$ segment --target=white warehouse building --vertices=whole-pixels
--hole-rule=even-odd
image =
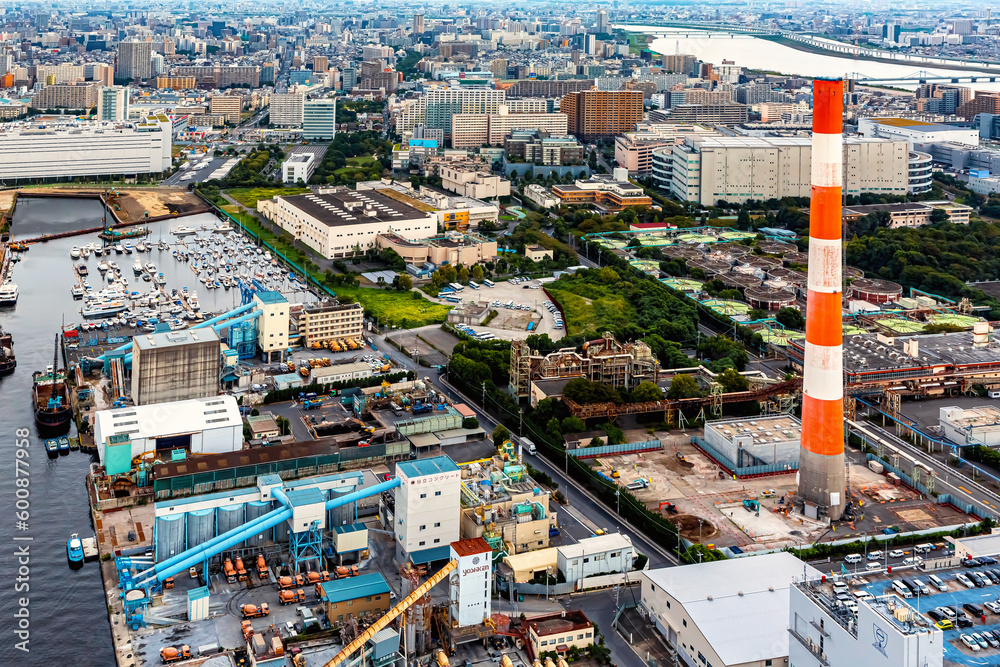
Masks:
[[[575,543],[556,547],[557,568],[564,574],[566,581],[580,584],[578,591],[583,589],[582,580],[588,577],[619,572],[628,572],[632,570],[635,554],[635,550],[628,536],[618,533],[608,534],[582,539]]]
[[[1000,446],[1000,410],[992,406],[982,406],[965,409],[953,406],[939,408],[939,424],[945,437],[952,442],[961,445],[980,445],[990,447]]]
[[[94,421],[94,433],[101,464],[106,465],[108,448],[118,446],[108,440],[113,436],[126,436],[131,443],[131,458],[150,451],[163,452],[181,448],[192,454],[224,453],[240,450],[243,445],[242,419],[234,396],[221,395],[213,397],[96,411]]]
[[[725,461],[720,461],[732,470],[761,465],[797,465],[801,438],[801,422],[792,415],[777,415],[752,418],[733,418],[705,423],[705,442],[714,450],[713,455],[721,454]]]
[[[17,122],[0,126],[0,179],[7,180],[84,176],[153,174],[167,171],[171,165],[171,149],[172,123],[166,116],[156,116],[138,121],[121,122],[99,121],[75,121],[68,123]]]

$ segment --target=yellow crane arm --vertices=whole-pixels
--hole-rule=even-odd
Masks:
[[[436,585],[446,578],[458,565],[457,560],[452,560],[439,571],[429,578],[373,624],[322,667],[335,667],[344,661],[365,644],[371,638],[401,614]]]

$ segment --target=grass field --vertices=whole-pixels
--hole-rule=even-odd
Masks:
[[[277,195],[295,195],[309,192],[308,188],[267,188],[255,187],[253,188],[236,188],[224,191],[230,196],[244,206],[248,208],[255,208],[259,199],[269,199]]]
[[[334,173],[341,175],[348,173],[353,173],[360,169],[362,170],[371,168],[378,165],[378,161],[374,158],[370,157],[353,157],[351,158],[347,158],[347,166],[337,169]]]
[[[408,328],[412,328],[444,322],[451,307],[433,303],[421,297],[416,299],[412,296],[418,292],[401,292],[371,288],[356,287],[336,287],[332,290],[341,298],[346,296],[355,297],[382,325],[386,323]]]
[[[624,297],[610,293],[588,297],[582,296],[567,289],[547,286],[547,290],[562,308],[565,319],[567,335],[574,335],[587,331],[603,332],[609,330],[622,323],[629,320],[634,313],[632,306],[625,301]],[[565,281],[558,281],[553,286]]]

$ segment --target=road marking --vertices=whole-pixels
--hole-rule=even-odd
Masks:
[[[971,495],[971,492],[967,489],[964,487],[960,485],[958,485],[957,488],[958,488],[966,493],[967,493]]]

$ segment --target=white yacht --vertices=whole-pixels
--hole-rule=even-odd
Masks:
[[[16,304],[18,296],[18,287],[15,283],[7,282],[0,286],[0,306],[7,306]]]
[[[81,251],[79,246],[73,245],[70,251],[70,257],[77,260],[81,255]]]

